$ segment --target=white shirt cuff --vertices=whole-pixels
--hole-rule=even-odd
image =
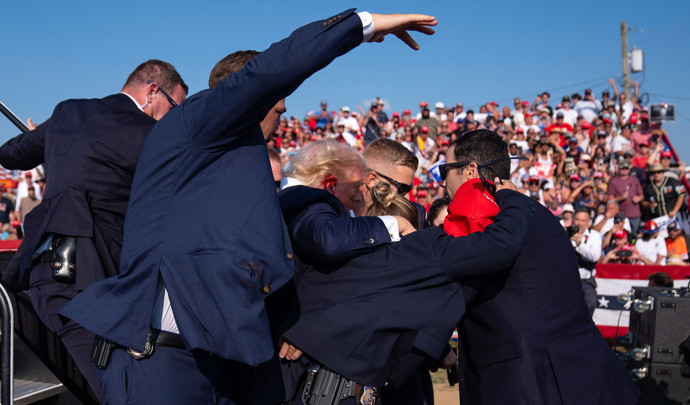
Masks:
[[[358,12],[357,14],[360,18],[362,22],[363,28],[363,42],[367,42],[374,36],[375,28],[372,15],[368,12]]]
[[[392,216],[378,216],[384,223],[389,233],[392,242],[400,241],[400,237],[397,220]]]

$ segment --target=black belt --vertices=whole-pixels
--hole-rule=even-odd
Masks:
[[[178,334],[166,331],[154,329],[154,333],[156,334],[155,346],[174,348],[187,350],[186,349],[185,345],[180,335]]]

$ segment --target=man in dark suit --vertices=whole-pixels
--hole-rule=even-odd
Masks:
[[[346,208],[350,198],[331,186],[328,178],[335,177],[335,183],[344,187],[361,181],[362,158],[352,149],[330,141],[321,141],[301,149],[295,157],[288,174],[305,184],[284,189],[279,196],[286,223],[300,264],[295,273],[300,311],[298,322],[284,334],[288,341],[283,346],[280,356],[292,360],[298,359],[301,349],[327,367],[360,384],[381,387],[387,383],[399,390],[405,386],[410,375],[431,360],[442,358],[452,331],[461,314],[452,310],[464,305],[464,298],[456,279],[471,274],[509,267],[520,250],[526,233],[531,202],[515,193],[517,200],[505,197],[505,216],[500,226],[466,240],[453,239],[437,228],[416,232],[391,245],[382,245],[356,250],[348,248],[347,238],[367,238],[365,233],[356,233],[357,225]],[[332,223],[348,221],[351,226],[341,229],[339,240],[331,240],[329,258],[316,253],[322,243],[311,235],[334,234]],[[287,390],[294,389],[305,364],[303,360],[295,364],[284,364],[284,370],[288,368]],[[408,211],[415,211],[409,200],[403,200],[410,206]],[[485,257],[482,252],[491,252],[491,258]],[[356,219],[375,221],[373,217]],[[475,253],[468,256],[470,247]]]
[[[68,100],[58,104],[50,118],[33,130],[9,140],[0,149],[0,163],[5,168],[28,170],[42,163],[46,166],[47,183],[42,203],[27,215],[24,225],[26,237],[5,272],[3,282],[12,288],[27,290],[33,305],[44,324],[59,336],[96,393],[100,392],[95,369],[88,358],[94,335],[73,322],[62,323],[56,313],[79,292],[95,282],[117,274],[122,241],[122,229],[133,177],[144,140],[156,122],[176,104],[184,100],[188,87],[171,64],[158,60],[149,60],[136,68],[129,76],[120,93],[100,99]],[[53,254],[58,248],[56,241],[65,237],[76,238],[75,267],[72,279],[57,281],[53,278],[51,265],[56,268],[61,259]]]
[[[607,345],[594,324],[585,304],[576,258],[567,234],[554,216],[540,204],[535,204],[536,213],[531,223],[524,247],[512,268],[490,275],[466,279],[467,306],[465,315],[458,328],[460,335],[460,396],[462,404],[635,404],[638,393],[622,365]],[[446,163],[440,168],[447,189],[452,196],[465,183],[481,177],[508,176],[510,168],[507,146],[496,133],[484,130],[468,132],[450,145]],[[476,198],[485,199],[485,194],[477,193]],[[465,206],[475,206],[469,202]]]
[[[219,81],[217,87],[197,93],[158,123],[145,142],[133,186],[126,222],[120,276],[92,285],[60,312],[93,332],[130,350],[116,349],[100,378],[106,400],[118,403],[134,398],[139,402],[226,403],[248,403],[257,366],[273,356],[274,346],[264,300],[292,278],[293,256],[277,200],[265,143],[273,134],[285,108],[284,99],[309,76],[364,41],[382,41],[384,36],[393,32],[416,50],[417,46],[406,31],[410,29],[432,34],[435,18],[421,15],[374,15],[349,11],[306,25],[260,54],[241,52],[216,67],[239,65],[240,69]],[[246,198],[235,198],[240,191]]]

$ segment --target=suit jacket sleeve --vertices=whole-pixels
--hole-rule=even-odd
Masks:
[[[288,226],[293,247],[302,261],[308,264],[327,264],[337,261],[347,260],[361,254],[365,250],[390,242],[390,236],[382,220],[376,217],[343,217],[330,205],[324,202],[319,202],[310,205]]]
[[[438,233],[437,239],[433,244],[442,266],[451,277],[458,278],[476,274],[489,274],[510,267],[519,255],[527,237],[535,212],[532,200],[517,192],[509,190],[502,190],[496,193],[496,201],[501,210],[496,217],[496,221],[487,227],[484,232],[476,232],[467,236],[455,238]]]
[[[266,50],[257,55],[242,69],[221,82],[218,87],[210,90],[206,97],[195,98],[184,104],[185,125],[189,134],[193,134],[196,145],[202,149],[214,152],[222,152],[241,134],[260,123],[275,104],[292,93],[309,76],[328,65],[335,58],[349,51],[362,42],[363,36],[361,19],[350,9],[326,21],[317,21],[306,25],[296,30],[287,38],[272,45]]]
[[[0,149],[0,164],[5,168],[10,169],[29,170],[44,162],[44,148],[45,134],[47,129],[51,124],[61,105],[58,105],[50,119],[33,130],[19,135],[7,141]]]

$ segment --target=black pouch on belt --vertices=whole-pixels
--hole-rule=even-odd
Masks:
[[[58,282],[72,284],[75,282],[76,270],[76,252],[77,242],[75,237],[63,236],[55,235],[52,242],[53,259],[50,263],[53,279]]]

